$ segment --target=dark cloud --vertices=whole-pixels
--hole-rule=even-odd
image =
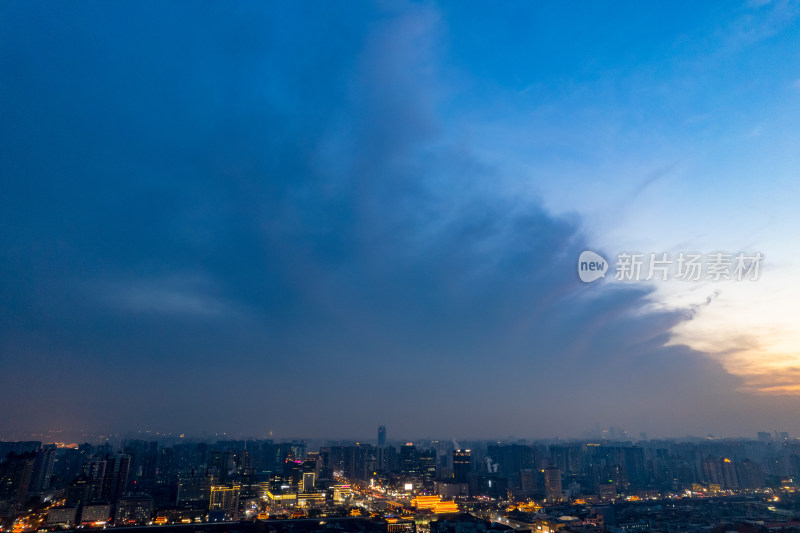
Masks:
[[[86,428],[120,430],[148,428],[192,432],[221,430],[262,436],[272,428],[280,435],[341,436],[364,434],[381,421],[408,435],[467,436],[576,434],[598,423],[634,426],[658,434],[706,430],[736,431],[735,410],[747,399],[734,391],[740,384],[709,359],[684,347],[667,347],[672,327],[692,316],[690,311],[647,311],[651,294],[644,288],[580,284],[575,273],[576,257],[587,246],[576,219],[554,217],[537,204],[498,191],[498,171],[486,167],[438,114],[450,94],[458,92],[443,73],[439,14],[426,6],[374,7],[349,3],[347,17],[338,16],[336,4],[152,4],[144,3],[81,3],[81,9],[50,3],[4,3],[0,35],[3,191],[0,197],[1,360],[7,384],[0,389],[8,429]]]

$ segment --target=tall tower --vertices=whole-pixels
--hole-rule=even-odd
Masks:
[[[386,446],[386,428],[383,424],[378,427],[378,448],[382,448]]]
[[[462,483],[467,481],[467,477],[471,469],[471,451],[459,449],[457,450],[453,450],[452,458],[453,464],[453,479],[455,482]]]

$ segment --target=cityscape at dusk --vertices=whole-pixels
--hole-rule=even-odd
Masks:
[[[793,0],[715,2],[375,1],[6,0],[0,3],[0,533],[92,527],[162,527],[172,533],[483,533],[513,529],[533,533],[800,532],[800,312],[800,2]]]
[[[668,531],[796,532],[800,527],[800,501],[795,480],[800,479],[800,440],[780,430],[760,432],[752,439],[718,439],[648,440],[645,434],[635,439],[619,428],[607,428],[591,440],[505,441],[394,440],[389,428],[381,424],[369,442],[326,441],[318,445],[307,440],[236,439],[198,440],[182,436],[148,435],[120,440],[103,439],[102,444],[29,441],[0,442],[5,459],[0,466],[0,527],[14,532],[67,530],[75,528],[154,528],[180,532],[353,532],[396,533],[511,532],[614,533]]]

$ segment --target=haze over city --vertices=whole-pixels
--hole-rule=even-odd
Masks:
[[[150,432],[195,435],[328,439],[371,437],[379,423],[391,428],[393,439],[571,438],[614,426],[653,437],[748,436],[777,429],[800,436],[800,339],[797,332],[800,139],[800,8],[797,2],[688,3],[282,2],[29,2],[0,3],[0,439],[60,430],[69,435]],[[758,280],[614,280],[613,266],[605,278],[586,284],[578,278],[578,256],[589,249],[611,262],[621,252],[763,254]]]

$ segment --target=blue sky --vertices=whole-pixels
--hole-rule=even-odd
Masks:
[[[796,316],[800,82],[800,6],[791,2],[681,4],[667,3],[305,3],[9,2],[0,6],[0,280],[0,362],[7,385],[0,389],[8,432],[48,430],[219,432],[257,436],[359,437],[386,423],[395,435],[447,437],[577,436],[599,424],[659,435],[748,434],[773,427],[800,433],[796,420],[800,344],[792,319]],[[767,258],[761,280],[741,283],[584,283],[577,280],[576,259],[585,248],[602,252],[761,251]]]

